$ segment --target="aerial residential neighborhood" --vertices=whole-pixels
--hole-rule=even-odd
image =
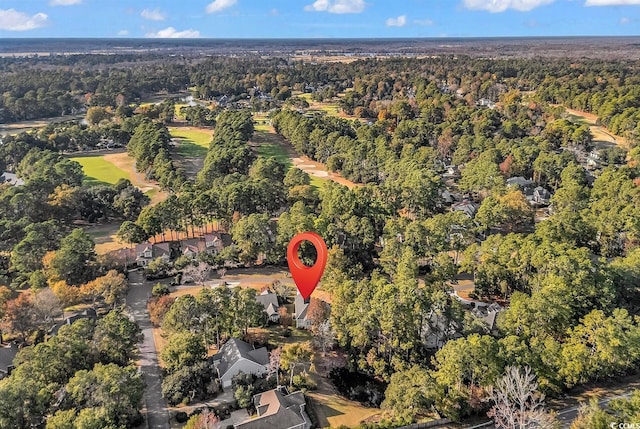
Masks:
[[[392,2],[352,0],[253,2],[246,0],[168,1],[6,0],[0,10],[0,429],[211,429],[634,428],[640,425],[640,41],[637,34],[638,1],[478,0]]]

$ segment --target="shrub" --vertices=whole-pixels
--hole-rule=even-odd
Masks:
[[[175,418],[176,422],[180,423],[184,423],[188,421],[189,418],[186,412],[177,412],[175,416]]]
[[[153,287],[152,292],[152,296],[157,297],[168,295],[170,293],[169,288],[167,285],[159,283],[158,283]]]
[[[293,376],[293,385],[296,389],[300,390],[304,389],[309,390],[314,390],[317,388],[317,384],[313,381],[309,375],[304,373],[298,374]]]
[[[172,374],[165,377],[162,382],[162,391],[163,395],[172,406],[182,402],[187,402],[191,399],[203,399],[214,390],[211,385],[215,385],[215,376],[211,367],[205,361],[192,366],[182,367]]]

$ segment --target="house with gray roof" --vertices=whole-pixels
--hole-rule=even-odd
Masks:
[[[18,176],[14,173],[5,172],[0,175],[0,184],[2,183],[6,183],[15,186],[20,186],[25,184],[24,180],[17,177]]]
[[[218,374],[218,377],[223,388],[231,386],[233,377],[240,372],[247,374],[254,374],[260,377],[266,374],[269,361],[269,357],[266,347],[256,349],[248,343],[241,340],[232,338],[225,343],[217,354],[209,358]]]
[[[548,205],[550,202],[552,196],[551,192],[544,188],[540,186],[534,188],[533,193],[531,199],[532,203],[543,205]]]
[[[82,319],[90,319],[95,322],[98,318],[97,313],[94,308],[86,308],[88,309],[76,313],[66,318],[65,318],[63,322],[54,324],[48,333],[51,336],[55,336],[58,332],[61,327],[65,325],[71,325],[76,321]]]
[[[470,218],[474,218],[478,208],[475,204],[466,199],[462,201],[455,203],[451,206],[451,211],[460,211],[467,215]]]
[[[476,306],[472,312],[475,316],[481,320],[487,325],[488,331],[491,334],[497,334],[497,318],[499,313],[505,309],[497,303],[493,303],[485,307]]]
[[[308,309],[309,303],[305,301],[300,293],[298,292],[295,299],[295,315],[294,313],[295,318],[296,328],[310,329],[314,321],[307,317],[308,313]]]
[[[270,322],[279,323],[279,306],[278,299],[276,294],[267,289],[258,295],[256,296],[256,300],[263,306]]]
[[[180,250],[182,255],[187,256],[193,258],[197,257],[199,254],[207,250],[206,245],[204,240],[196,238],[181,240],[179,244],[180,244]]]
[[[306,404],[303,393],[299,391],[289,394],[283,386],[279,388],[254,395],[253,400],[254,405],[257,411],[257,416],[248,419],[234,425],[234,429],[262,429],[266,428],[289,429],[307,429],[311,428],[311,422],[305,410]]]
[[[19,350],[17,342],[12,342],[8,344],[0,344],[0,380],[10,375],[11,372],[14,368],[13,361]]]
[[[521,176],[517,176],[509,178],[506,181],[507,186],[511,186],[514,187],[516,186],[523,190],[526,188],[531,186],[534,182]]]
[[[211,251],[217,252],[222,250],[225,246],[222,234],[218,232],[214,232],[210,233],[204,234],[204,239],[206,250]]]

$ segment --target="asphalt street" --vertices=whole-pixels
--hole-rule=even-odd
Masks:
[[[161,383],[161,369],[159,365],[155,343],[152,332],[152,325],[146,307],[148,298],[151,294],[152,282],[145,282],[142,272],[132,271],[129,275],[129,290],[126,301],[128,307],[143,332],[144,338],[139,347],[139,365],[144,377],[146,387],[144,399],[147,424],[148,429],[170,429],[169,415],[166,402],[162,396]]]

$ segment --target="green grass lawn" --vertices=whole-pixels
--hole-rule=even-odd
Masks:
[[[288,337],[284,337],[280,326],[276,325],[270,325],[269,327],[263,328],[263,332],[267,333],[268,341],[271,345],[278,347],[288,344],[299,343],[310,341],[312,338],[311,332],[307,330],[291,327],[291,335]]]
[[[274,158],[278,161],[286,166],[287,170],[292,166],[292,162],[286,150],[282,145],[275,143],[261,143],[257,148],[258,155],[267,158]]]
[[[109,184],[115,184],[119,179],[123,178],[128,179],[129,177],[128,173],[118,167],[110,162],[106,161],[103,157],[97,156],[88,156],[86,157],[75,157],[70,159],[81,164],[85,175],[83,182],[84,185],[89,186],[93,186]]]
[[[588,120],[584,117],[573,114],[568,114],[566,119],[573,123],[576,123],[582,125],[591,125]]]
[[[324,184],[330,179],[324,179],[311,175],[310,176],[310,184],[315,187],[318,188],[320,188],[324,186]]]
[[[271,128],[269,124],[269,116],[265,113],[261,113],[255,112],[253,113],[254,123],[254,130],[257,132],[270,132]]]
[[[177,149],[177,153],[181,156],[186,157],[205,157],[212,138],[210,134],[204,131],[194,130],[186,130],[178,128],[169,128],[171,135],[175,138],[179,139],[180,143]]]
[[[271,129],[270,125],[267,123],[259,123],[259,122],[254,124],[254,130],[257,132],[269,132]]]
[[[256,129],[256,134],[261,142],[257,147],[257,152],[259,156],[268,158],[272,157],[275,158],[285,166],[287,170],[293,166],[292,162],[285,147],[278,143],[272,143],[268,142],[270,138],[274,134],[257,130]],[[311,175],[310,176],[310,184],[320,189],[325,184],[328,179],[324,179]]]
[[[332,116],[339,116],[340,110],[340,106],[336,103],[320,103],[322,104],[318,104],[308,110],[312,111],[315,110],[319,111],[323,111]]]

